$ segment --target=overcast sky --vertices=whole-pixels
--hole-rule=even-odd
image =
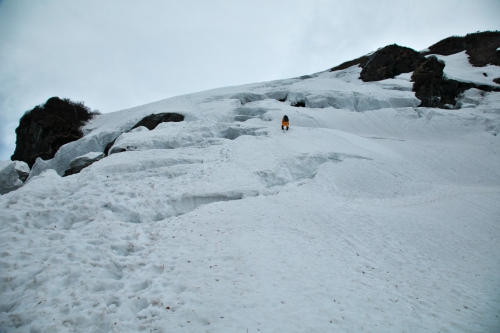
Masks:
[[[81,101],[91,108],[107,113],[178,95],[221,87],[288,78],[321,71],[393,43],[421,50],[446,37],[487,30],[500,30],[500,0],[243,0],[72,0],[0,0],[0,160],[10,159],[15,147],[15,130],[23,113],[53,96]]]

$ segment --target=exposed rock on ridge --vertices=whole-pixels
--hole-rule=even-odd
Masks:
[[[79,128],[99,112],[92,111],[81,102],[73,102],[68,99],[60,99],[57,97],[51,97],[44,105],[40,105],[29,111],[24,114],[16,131],[17,138],[15,151],[11,158],[13,160],[25,161],[31,168],[38,156],[45,160],[53,158],[55,154],[61,146],[70,142],[80,139],[84,135]]]
[[[377,81],[392,78],[403,73],[413,72],[425,58],[418,52],[412,49],[394,44],[385,47],[372,54],[364,65],[360,75],[360,77],[364,82]]]
[[[463,37],[455,36],[447,38],[429,47],[429,51],[422,54],[426,55],[433,54],[445,55],[449,55],[465,51],[469,58],[469,62],[476,67],[482,67],[489,64],[493,65],[500,66],[500,52],[495,50],[500,46],[500,31],[487,31],[485,32],[472,33]]]
[[[421,62],[425,61],[425,57],[420,53],[408,47],[400,46],[396,44],[392,44],[379,49],[371,54],[363,56],[353,60],[345,62],[340,65],[333,68],[329,71],[343,70],[355,65],[359,65],[363,69],[359,77],[365,82],[376,81],[392,78],[403,73],[407,73],[415,70]]]
[[[444,63],[435,58],[426,58],[425,55],[435,54],[440,55],[450,55],[465,51],[472,66],[481,67],[490,64],[500,66],[500,54],[497,50],[500,46],[500,31],[488,31],[469,34],[464,37],[449,37],[433,45],[424,52],[420,53],[412,49],[394,44],[380,49],[373,53],[344,63],[331,69],[330,71],[342,70],[358,64],[362,69],[360,77],[364,82],[377,81],[393,78],[399,74],[413,72],[412,79],[414,83],[413,90],[421,101],[420,107],[431,107],[448,108],[456,105],[456,98],[467,89],[476,88],[485,91],[500,91],[500,89],[495,87],[451,80],[446,79],[443,75]],[[500,78],[495,78],[493,82],[500,84]]]

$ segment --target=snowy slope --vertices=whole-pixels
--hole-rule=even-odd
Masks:
[[[63,147],[53,160],[38,164],[38,170],[22,188],[0,197],[1,229],[0,332],[362,332],[496,332],[500,326],[500,220],[500,162],[498,93],[467,92],[462,99],[467,108],[452,110],[419,108],[407,73],[390,80],[368,83],[358,80],[360,68],[352,67],[343,71],[319,73],[308,77],[225,88],[178,97],[98,117],[85,127],[86,137]],[[60,177],[71,159],[99,149],[113,137],[118,137],[111,152],[119,150],[71,177]],[[186,115],[184,123],[163,123],[151,131],[143,127],[123,134],[147,114],[172,111]],[[285,113],[290,117],[291,130],[282,133],[279,122]],[[307,107],[290,106],[302,100]]]
[[[439,55],[433,55],[437,58],[445,62],[444,75],[449,79],[465,82],[473,83],[479,85],[484,85],[496,87],[500,87],[500,84],[493,82],[493,79],[500,77],[500,67],[492,65],[488,65],[483,67],[474,67],[469,63],[466,51],[447,56]]]

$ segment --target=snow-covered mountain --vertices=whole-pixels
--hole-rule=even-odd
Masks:
[[[496,332],[500,327],[500,143],[500,92],[469,88],[456,100],[460,109],[423,108],[412,90],[411,71],[383,81],[365,82],[359,79],[362,67],[355,65],[346,68],[290,79],[218,89],[172,98],[130,109],[96,116],[83,129],[85,137],[62,146],[52,160],[37,160],[25,185],[0,197],[1,229],[0,332],[424,332]],[[464,52],[439,56],[447,78],[496,88],[500,85],[493,80],[500,75],[499,66],[471,67]],[[161,113],[182,114],[185,121],[161,123],[152,130],[142,126],[129,130],[146,116]],[[62,177],[80,156],[97,161],[73,175]],[[281,130],[281,119],[288,114],[291,130]]]

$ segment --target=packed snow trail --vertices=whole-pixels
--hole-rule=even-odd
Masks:
[[[1,223],[0,331],[11,332],[285,332],[421,332],[495,332],[500,326],[500,243],[499,206],[500,197],[499,142],[495,133],[500,116],[475,108],[450,111],[410,107],[376,108],[360,113],[347,108],[297,108],[269,97],[288,89],[288,96],[309,96],[320,87],[342,86],[337,73],[328,73],[309,80],[286,80],[188,95],[100,117],[87,126],[87,136],[123,130],[143,116],[156,110],[186,113],[186,122],[162,124],[152,131],[141,129],[123,134],[114,144],[127,151],[110,155],[74,175],[62,178],[52,169],[31,178],[24,187],[0,197]],[[403,79],[369,85],[353,82],[366,95],[382,91],[381,103],[393,103],[393,90],[411,102],[414,98]],[[284,136],[280,127],[282,115],[288,114],[293,128]],[[343,80],[350,81],[352,69],[344,71]],[[73,144],[85,155],[86,145]],[[64,157],[50,163],[64,165]],[[297,84],[312,91],[298,90]]]

